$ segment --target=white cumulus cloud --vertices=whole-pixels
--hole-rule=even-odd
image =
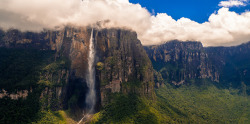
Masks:
[[[139,38],[143,45],[147,45],[160,44],[174,39],[186,41],[189,40],[201,41],[206,46],[224,46],[237,45],[245,42],[250,41],[250,12],[246,12],[239,14],[231,11],[227,8],[222,8],[218,10],[218,12],[211,14],[208,21],[203,23],[198,23],[187,18],[182,18],[178,20],[173,19],[172,17],[165,13],[159,13],[155,16],[150,14],[147,9],[138,4],[133,4],[126,0],[0,0],[0,27],[6,30],[10,28],[16,28],[22,31],[40,31],[44,28],[52,29],[57,26],[63,26],[69,24],[73,24],[79,26],[85,26],[93,24],[100,21],[105,22],[103,27],[115,27],[131,29],[137,32]]]
[[[235,7],[236,6],[237,7],[242,6],[246,6],[247,3],[245,3],[249,0],[229,0],[227,1],[221,1],[219,4],[219,6],[224,7]]]
[[[250,12],[246,12],[241,14],[239,14],[232,12],[227,8],[221,8],[218,12],[213,14],[209,16],[209,21],[201,24],[191,20],[187,18],[182,18],[178,20],[175,20],[170,16],[164,13],[159,14],[156,16],[152,16],[151,19],[152,25],[147,32],[144,33],[144,36],[141,37],[145,44],[151,44],[151,41],[159,41],[154,44],[160,44],[160,41],[167,41],[175,39],[186,41],[187,40],[191,40],[200,41],[206,46],[226,46],[237,45],[245,42],[250,41]]]

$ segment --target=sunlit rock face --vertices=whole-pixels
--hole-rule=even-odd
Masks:
[[[131,92],[146,96],[152,98],[154,84],[153,81],[153,69],[150,61],[141,43],[137,38],[136,33],[130,31],[118,29],[104,29],[96,33],[95,38],[97,42],[97,54],[99,58],[97,65],[97,73],[98,79],[100,86],[102,106],[110,101],[108,94],[117,92],[124,93],[131,93]]]
[[[109,95],[113,93],[134,93],[145,96],[149,98],[153,98],[153,89],[154,85],[153,76],[153,69],[150,61],[141,43],[137,38],[137,34],[132,31],[121,29],[103,29],[93,28],[93,39],[95,43],[96,54],[95,58],[94,67],[96,71],[95,75],[96,79],[95,83],[97,102],[95,109],[98,110],[101,106],[110,102],[110,98]],[[70,60],[69,70],[58,70],[58,80],[65,82],[63,86],[58,86],[58,88],[50,89],[45,89],[42,95],[45,94],[51,94],[54,92],[58,92],[56,97],[62,99],[59,103],[61,107],[66,108],[70,107],[74,109],[79,113],[83,111],[77,111],[85,108],[85,101],[88,90],[86,82],[86,78],[88,66],[89,47],[92,27],[74,27],[68,26],[63,29],[57,30],[56,31],[46,30],[38,33],[30,32],[22,32],[13,29],[6,32],[2,31],[0,33],[0,47],[13,48],[38,49],[41,50],[52,50],[56,52],[54,59],[63,58]],[[47,75],[48,79],[55,80],[50,72],[44,73]],[[68,104],[71,100],[76,99],[73,104]]]

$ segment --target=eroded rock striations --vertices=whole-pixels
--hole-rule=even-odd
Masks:
[[[208,56],[208,54],[206,53],[204,48],[200,42],[190,42],[171,41],[161,45],[149,46],[145,47],[146,50],[148,55],[152,62],[155,69],[161,73],[162,77],[171,83],[178,85],[184,84],[186,80],[191,79],[200,79],[207,78],[217,82],[219,82],[219,75],[215,67],[210,62]]]
[[[131,92],[139,94],[148,97],[153,97],[153,89],[154,85],[153,76],[153,69],[150,60],[147,55],[140,42],[137,38],[137,34],[134,32],[124,30],[110,29],[105,29],[100,31],[99,31],[95,37],[95,40],[97,40],[97,54],[99,58],[97,65],[97,71],[98,79],[100,83],[101,96],[102,104],[104,104],[110,100],[108,94],[118,92],[127,93],[131,93]]]
[[[201,43],[199,42],[188,41],[184,42],[178,41],[171,41],[164,44],[152,46],[146,46],[145,48],[149,57],[151,60],[155,69],[159,72],[154,75],[159,79],[155,81],[157,83],[161,76],[167,81],[175,85],[180,85],[187,82],[191,80],[202,79],[208,79],[213,81],[218,82],[224,86],[239,88],[245,85],[249,86],[250,75],[249,71],[250,53],[250,42],[238,46],[228,47],[203,47]],[[157,84],[158,87],[161,84]]]
[[[50,50],[55,51],[54,62],[44,68],[41,72],[39,84],[44,84],[44,89],[41,95],[41,99],[45,98],[46,103],[45,107],[49,105],[56,109],[66,108],[70,107],[76,110],[84,108],[84,102],[86,95],[88,89],[86,85],[86,76],[88,63],[89,41],[92,27],[74,27],[68,26],[63,29],[55,31],[45,30],[39,33],[29,32],[21,32],[17,30],[0,31],[0,47],[27,49]],[[153,89],[154,85],[153,74],[153,69],[150,61],[143,47],[137,37],[136,33],[128,30],[118,29],[94,29],[93,35],[95,42],[96,50],[97,54],[95,62],[96,66],[96,76],[97,80],[96,85],[98,99],[96,109],[110,101],[109,95],[113,93],[134,93],[145,96],[152,99],[154,93]],[[53,86],[49,85],[53,81]]]

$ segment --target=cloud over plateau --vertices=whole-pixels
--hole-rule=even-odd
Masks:
[[[6,30],[10,28],[16,28],[23,31],[40,31],[46,28],[52,29],[58,26],[63,26],[69,24],[73,24],[79,26],[85,26],[93,24],[97,22],[107,22],[102,25],[107,28],[113,27],[126,28],[131,29],[137,32],[139,38],[144,45],[160,44],[164,42],[176,39],[186,41],[186,40],[201,41],[204,46],[226,46],[237,45],[245,42],[250,41],[250,12],[246,12],[239,14],[231,11],[227,8],[221,8],[215,13],[211,14],[207,22],[202,23],[198,23],[187,18],[180,18],[179,20],[175,20],[170,16],[165,13],[159,13],[155,16],[150,14],[147,9],[138,4],[133,4],[126,0],[52,0],[0,0],[0,27]]]

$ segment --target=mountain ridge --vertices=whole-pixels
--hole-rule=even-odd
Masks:
[[[248,62],[250,61],[250,42],[242,45],[231,47],[205,47],[199,42],[188,41],[188,42],[175,41],[167,42],[163,45],[143,46],[137,38],[137,34],[133,31],[113,28],[109,29],[101,29],[89,27],[75,27],[67,26],[63,29],[54,31],[50,30],[42,32],[22,32],[13,29],[6,32],[0,30],[0,69],[5,70],[0,73],[0,86],[8,89],[7,96],[4,90],[0,91],[0,101],[6,106],[0,107],[0,110],[6,112],[0,114],[0,118],[4,117],[6,123],[20,123],[19,120],[24,123],[53,123],[75,123],[80,120],[85,113],[85,100],[88,89],[86,82],[86,78],[88,65],[88,57],[91,32],[93,28],[93,41],[95,45],[96,54],[94,63],[95,67],[96,87],[97,103],[95,107],[96,114],[90,116],[86,121],[92,123],[168,123],[223,122],[235,122],[239,119],[243,122],[245,117],[248,117],[247,109],[248,94],[250,94],[250,66]],[[215,111],[222,106],[225,108],[239,108],[229,112],[245,113],[242,120],[238,114],[230,114],[220,115],[229,111],[223,110]],[[210,103],[217,102],[213,106],[207,105],[204,100]],[[231,115],[238,115],[232,119],[227,120]],[[230,104],[230,101],[235,101],[239,98],[239,102]],[[192,106],[195,100],[197,100],[196,106]],[[218,114],[224,120],[218,120]],[[212,111],[205,111],[212,106]],[[12,111],[16,111],[20,114],[13,114]],[[200,97],[198,92],[203,92]],[[12,119],[12,115],[17,119]],[[216,95],[218,99],[214,98]]]
[[[248,81],[249,77],[249,70],[247,64],[249,60],[250,51],[250,42],[242,44],[237,46],[227,47],[203,47],[201,42],[191,41],[185,42],[174,40],[176,41],[167,42],[161,45],[147,46],[143,46],[146,50],[148,55],[152,62],[155,69],[161,72],[162,77],[170,83],[177,85],[183,84],[186,81],[194,79],[209,79],[216,82],[229,86],[230,82],[234,87],[239,87],[243,81],[246,85],[249,85]],[[226,80],[227,77],[233,77],[233,75],[238,75],[232,80]],[[239,66],[245,66],[245,69],[239,70]],[[231,75],[227,73],[232,72]]]

